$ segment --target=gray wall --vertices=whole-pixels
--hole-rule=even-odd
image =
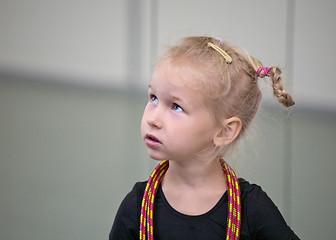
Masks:
[[[147,157],[145,149],[141,141],[139,128],[142,111],[146,102],[146,87],[153,64],[164,45],[174,42],[182,36],[194,34],[206,34],[223,37],[233,43],[242,46],[266,64],[283,66],[287,89],[295,96],[297,104],[291,111],[283,110],[271,96],[269,87],[261,82],[264,94],[261,111],[245,141],[232,158],[239,175],[262,186],[276,203],[290,225],[302,239],[332,239],[336,233],[334,219],[336,211],[332,206],[336,199],[333,177],[336,164],[334,155],[336,130],[336,98],[332,91],[336,86],[331,72],[336,61],[336,34],[334,29],[336,5],[334,1],[271,1],[267,0],[249,1],[176,1],[78,1],[26,1],[12,0],[0,2],[0,207],[0,239],[6,240],[19,239],[70,239],[106,239],[120,202],[136,181],[145,180],[155,163]]]

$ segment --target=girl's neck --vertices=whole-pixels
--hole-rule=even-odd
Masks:
[[[169,161],[169,167],[162,181],[162,189],[169,204],[178,212],[189,215],[200,215],[205,213],[212,209],[219,201],[227,189],[226,180],[221,166],[218,160],[213,160],[204,162],[204,161],[191,164],[186,162]]]
[[[204,186],[216,186],[216,183],[219,183],[222,187],[222,183],[225,183],[225,177],[221,166],[219,160],[215,159],[204,161],[169,161],[169,168],[163,180],[162,185],[167,187],[172,186],[181,186],[191,188],[196,188]]]

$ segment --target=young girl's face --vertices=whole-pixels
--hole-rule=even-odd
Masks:
[[[148,94],[149,100],[144,111],[143,118],[141,124],[141,135],[147,147],[150,157],[157,160],[178,160],[176,161],[206,157],[213,152],[215,146],[213,140],[219,129],[214,118],[203,102],[204,97],[200,90],[188,87],[187,83],[192,82],[192,74],[185,68],[181,68],[177,69],[162,61],[155,69],[149,85]]]

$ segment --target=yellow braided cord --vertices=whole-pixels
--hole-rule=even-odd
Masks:
[[[150,226],[150,232],[152,236],[153,234],[153,226]]]
[[[142,214],[141,215],[140,222],[140,226],[142,225],[146,225],[146,216]],[[141,239],[145,239],[145,231],[144,233],[140,227],[140,234],[139,232],[140,238]],[[143,201],[145,200],[143,199],[142,203],[142,207],[143,205],[146,210],[147,207],[147,202]]]
[[[156,172],[156,170],[155,168],[151,174],[151,176],[153,179]]]
[[[236,228],[236,230],[235,234],[238,239],[239,236],[239,230],[240,232],[239,228]]]
[[[150,214],[149,210],[150,208],[147,202],[146,203],[146,207],[145,209],[147,217],[146,218],[147,221],[145,222],[146,224],[148,234],[150,231],[150,226],[148,222],[149,222],[150,218],[149,214]],[[148,190],[148,195],[151,196],[151,189]]]
[[[232,233],[234,233],[235,235],[236,228],[235,224],[232,224],[232,228],[231,229]]]
[[[227,230],[226,240],[237,240],[239,239],[240,227],[241,212],[240,205],[240,192],[238,180],[233,170],[222,160],[221,163],[222,164],[227,181],[229,201],[228,208]]]
[[[160,182],[165,172],[168,167],[168,162],[166,161],[162,161],[153,171],[150,176],[148,181],[144,192],[144,196],[141,204],[140,225],[139,238],[142,240],[146,240],[146,234],[148,240],[153,240],[153,234],[154,236],[153,227],[153,209],[155,196],[158,185]]]

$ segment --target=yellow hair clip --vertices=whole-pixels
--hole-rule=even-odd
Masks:
[[[208,43],[208,46],[212,48],[222,55],[224,58],[226,63],[231,63],[232,61],[232,60],[231,56],[227,53],[221,48],[217,46],[212,43]]]

